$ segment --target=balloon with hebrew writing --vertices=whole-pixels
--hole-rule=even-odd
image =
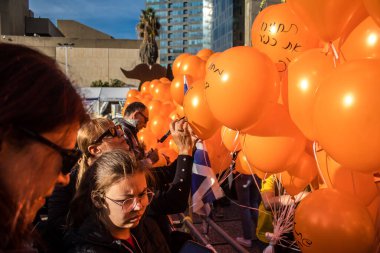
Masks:
[[[319,39],[309,30],[288,6],[288,4],[284,3],[269,6],[259,13],[252,26],[252,30],[251,34],[252,38],[252,45],[256,48],[265,53],[276,63],[280,72],[286,71],[288,65],[292,60],[294,58],[306,50],[317,47],[319,43]]]
[[[257,121],[263,112],[263,110],[270,101],[276,101],[276,91],[279,87],[279,80],[277,71],[272,61],[264,54],[252,47],[242,46],[231,48],[223,52],[214,60],[207,67],[205,83],[205,91],[206,97],[209,107],[215,118],[228,128],[235,130],[241,130],[251,125]]]

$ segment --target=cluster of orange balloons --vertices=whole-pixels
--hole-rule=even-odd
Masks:
[[[217,174],[230,165],[232,152],[240,151],[236,161],[236,171],[245,174],[254,173],[263,178],[275,173],[289,194],[296,195],[315,179],[319,178],[322,186],[329,189],[316,190],[302,201],[295,215],[295,237],[303,253],[332,252],[371,252],[376,233],[380,240],[380,231],[373,225],[379,223],[380,191],[373,181],[373,173],[380,170],[380,114],[380,70],[380,5],[378,0],[353,0],[348,2],[343,0],[289,0],[285,3],[269,6],[258,14],[252,26],[252,46],[239,46],[215,53],[209,49],[203,49],[195,55],[184,53],[177,57],[172,65],[174,80],[162,79],[144,83],[139,94],[135,91],[128,95],[127,102],[139,100],[146,104],[150,111],[150,124],[140,135],[148,147],[159,147],[164,151],[176,152],[170,137],[164,144],[157,144],[156,140],[164,134],[171,119],[185,116],[194,131],[204,141],[213,168]],[[312,142],[319,143],[322,148],[318,152],[311,149]],[[321,161],[321,152],[326,155]]]

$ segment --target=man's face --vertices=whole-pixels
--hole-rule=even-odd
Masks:
[[[137,120],[137,124],[136,127],[138,131],[145,127],[146,127],[147,123],[149,119],[149,112],[147,108],[145,110],[141,110],[136,112],[134,116],[135,120]]]

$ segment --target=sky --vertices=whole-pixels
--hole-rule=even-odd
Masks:
[[[57,24],[57,19],[71,19],[79,22],[119,39],[137,39],[136,27],[141,10],[145,8],[145,0],[29,0],[29,7],[34,13],[34,17],[48,18],[55,24]]]

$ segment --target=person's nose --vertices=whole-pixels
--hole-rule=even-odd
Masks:
[[[70,180],[70,174],[64,175],[63,176],[62,172],[60,172],[57,179],[56,184],[59,185],[65,186],[69,184]]]

